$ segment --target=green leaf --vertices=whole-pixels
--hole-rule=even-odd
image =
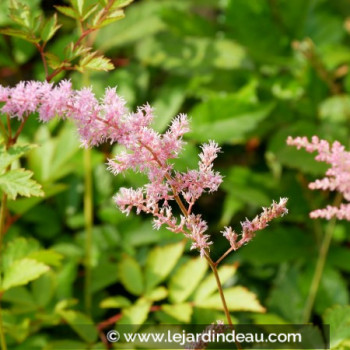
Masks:
[[[33,259],[23,258],[25,259],[16,260],[12,265],[8,267],[8,269],[4,271],[4,277],[1,289],[3,291],[7,290],[13,287],[27,284],[27,283],[36,279],[49,270],[48,266]]]
[[[40,249],[39,242],[31,238],[27,239],[22,237],[16,237],[8,243],[5,247],[3,254],[2,261],[4,270],[8,269],[15,261],[26,257],[30,254]]]
[[[172,118],[174,118],[178,112],[185,99],[185,88],[184,84],[176,80],[169,80],[171,81],[164,86],[157,92],[156,97],[152,104],[155,112],[155,118],[153,124],[154,127],[157,131],[162,132],[165,130]]]
[[[168,71],[183,75],[196,74],[207,74],[215,68],[222,69],[229,69],[240,68],[243,64],[246,55],[244,50],[241,45],[228,39],[216,38],[215,39],[204,37],[188,36],[182,37],[173,35],[168,32],[158,34],[156,37],[145,38],[137,47],[136,54],[140,61],[149,65],[161,68]]]
[[[32,306],[35,308],[36,304],[35,300],[32,294],[33,293],[30,293],[26,287],[22,286],[18,287],[11,288],[9,291],[5,291],[3,295],[2,296],[2,301],[22,305],[28,306]]]
[[[106,261],[99,261],[98,265],[92,269],[92,280],[91,291],[94,293],[103,289],[117,282],[118,280],[118,266],[116,262]]]
[[[97,330],[90,317],[80,312],[73,310],[60,310],[59,313],[60,315],[69,325],[85,342],[89,343],[93,343],[97,340],[98,336]]]
[[[114,1],[114,2],[112,6],[113,10],[115,8],[121,8],[125,7],[133,2],[135,0],[118,0]]]
[[[117,9],[109,13],[107,17],[104,17],[102,21],[100,21],[103,15],[104,15],[104,11],[102,10],[97,14],[93,20],[93,27],[99,29],[108,25],[125,17],[124,11],[119,9]]]
[[[168,275],[175,266],[178,261],[184,250],[184,242],[180,242],[173,244],[154,248],[149,254],[147,258],[145,272],[145,277],[146,291],[150,291],[161,282],[165,280]]]
[[[29,151],[36,147],[37,146],[32,144],[29,144],[25,145],[15,145],[10,148],[7,151],[3,145],[0,145],[0,173],[2,172],[16,160],[18,159]]]
[[[350,340],[350,306],[348,305],[346,306],[336,306],[330,309],[328,309],[323,318],[324,323],[330,325],[330,348],[332,349],[336,348],[341,345],[344,340]]]
[[[74,19],[78,19],[79,17],[79,15],[73,8],[65,6],[59,6],[55,5],[54,7],[60,12],[66,16],[70,17]]]
[[[268,303],[269,311],[276,313],[291,323],[302,323],[303,313],[307,296],[305,290],[309,289],[309,283],[304,287],[300,280],[301,270],[292,265],[291,267],[284,265],[282,265],[273,286],[268,299]],[[288,304],[286,301],[285,296],[288,295]]]
[[[120,279],[126,289],[131,293],[135,295],[139,295],[143,292],[144,288],[143,277],[141,268],[137,261],[131,257],[124,254],[119,265],[119,273]]]
[[[19,25],[29,29],[32,29],[34,24],[34,17],[30,7],[28,5],[18,1],[14,0],[10,2],[9,10],[10,14],[9,14],[11,19]]]
[[[323,272],[315,302],[315,308],[318,313],[321,314],[328,308],[334,305],[344,305],[349,303],[349,292],[347,282],[339,271],[331,268],[327,266]],[[314,274],[314,267],[308,271],[309,273],[309,282]]]
[[[350,95],[339,95],[330,97],[323,101],[320,106],[319,113],[321,118],[334,122],[345,122],[349,120],[350,116],[349,110],[350,108]]]
[[[128,8],[128,14],[124,20],[105,27],[100,31],[95,43],[103,53],[111,49],[125,45],[129,45],[139,40],[143,40],[157,32],[163,30],[165,26],[158,13],[164,8],[164,4],[158,1],[147,1],[147,3],[138,2]],[[176,0],[175,1],[167,2],[167,6],[171,8],[174,6],[181,7],[188,7],[190,3],[180,2]],[[117,29],[119,35],[114,35]]]
[[[57,25],[57,15],[56,13],[48,20],[47,20],[42,29],[40,33],[41,39],[45,42],[49,41],[54,35],[61,26],[62,25]]]
[[[189,303],[182,303],[180,304],[176,304],[172,305],[164,304],[162,306],[162,310],[169,315],[182,322],[189,323],[191,320],[193,309],[192,305]]]
[[[63,255],[60,254],[53,250],[38,250],[40,251],[35,251],[29,254],[27,258],[33,259],[39,262],[52,266],[60,266],[63,258]]]
[[[169,284],[169,296],[170,300],[174,303],[180,303],[186,300],[191,294],[195,289],[204,276],[208,268],[208,265],[205,259],[199,257],[189,261],[181,266],[172,277]]]
[[[258,267],[264,264],[279,264],[282,262],[292,261],[300,258],[300,256],[308,256],[313,249],[314,245],[314,242],[310,236],[305,234],[304,230],[300,229],[295,226],[291,227],[281,227],[280,225],[271,223],[271,227],[257,234],[253,241],[238,252],[239,258],[246,262]]]
[[[261,305],[257,299],[257,296],[246,288],[241,286],[227,288],[223,290],[226,300],[229,311],[242,311],[261,312],[265,312],[265,308]],[[196,302],[195,306],[199,307],[219,310],[223,310],[223,307],[219,293],[217,293],[205,299]]]
[[[126,298],[122,296],[116,296],[114,297],[109,297],[101,301],[99,306],[102,308],[124,308],[130,306],[131,306],[131,302]]]
[[[51,301],[55,291],[55,275],[52,273],[46,273],[39,278],[37,279],[31,284],[32,294],[36,304],[37,305],[41,307],[45,307]]]
[[[158,301],[164,299],[168,296],[168,291],[165,287],[161,286],[160,286],[146,294],[145,293],[145,298],[149,300],[156,301]]]
[[[124,309],[122,313],[122,317],[118,323],[118,324],[137,325],[142,325],[147,319],[148,313],[149,313],[152,302],[148,301],[144,299],[138,299],[133,305],[129,307]]]
[[[211,274],[203,280],[196,290],[194,297],[195,302],[202,300],[206,299],[206,298],[217,290],[217,286],[215,278],[216,277],[212,274]],[[226,283],[229,279],[233,277],[237,270],[237,266],[235,265],[222,265],[218,270],[219,277],[222,285]]]
[[[112,70],[115,66],[111,63],[110,59],[106,58],[107,57],[97,55],[97,52],[93,52],[91,53],[85,54],[81,59],[77,68],[80,71],[88,70],[103,71],[107,71]]]
[[[6,193],[10,199],[16,199],[17,196],[20,195],[28,197],[33,196],[44,196],[41,185],[35,181],[30,179],[34,173],[28,170],[20,169],[14,169],[16,170],[11,170],[1,175],[0,176],[0,189]]]
[[[4,29],[0,29],[0,33],[6,35],[20,38],[26,41],[33,43],[37,43],[41,40],[39,38],[33,37],[33,35],[24,30],[10,28],[6,28]]]
[[[76,131],[74,127],[67,122],[56,137],[51,137],[46,125],[41,126],[36,132],[35,139],[42,145],[29,153],[29,162],[30,168],[34,171],[36,179],[42,183],[51,183],[65,176],[76,169],[76,165],[73,160],[73,158],[79,150],[80,142],[76,135]]]
[[[271,112],[274,106],[273,104],[255,104],[243,103],[239,101],[234,97],[215,97],[204,103],[197,105],[190,114],[192,117],[192,130],[190,133],[191,137],[200,142],[206,142],[209,136],[218,142],[243,143],[246,139],[248,133],[254,131],[262,120],[266,118]]]
[[[294,123],[289,127],[283,129],[279,129],[270,139],[268,147],[268,151],[274,154],[278,161],[283,165],[298,169],[305,173],[316,175],[324,174],[328,167],[325,163],[314,161],[315,154],[311,154],[302,149],[297,151],[296,147],[287,146],[286,141],[288,136],[296,137],[297,136],[304,136],[311,137],[312,135],[319,134],[317,127],[312,123],[303,121],[299,121]]]
[[[84,4],[85,6],[85,0],[70,0],[71,3],[74,9],[78,12],[80,16],[83,14]]]
[[[90,17],[99,7],[99,6],[98,2],[97,4],[93,4],[87,8],[84,12],[82,19],[84,21]]]

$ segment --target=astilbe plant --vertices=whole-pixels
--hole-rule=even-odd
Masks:
[[[287,140],[287,144],[291,146],[295,146],[299,149],[304,148],[306,151],[311,153],[316,152],[315,160],[329,164],[330,168],[327,170],[324,178],[315,180],[309,184],[309,188],[313,190],[317,189],[335,191],[342,195],[347,201],[350,201],[350,152],[346,151],[344,146],[337,141],[336,141],[331,144],[325,140],[320,140],[317,136],[313,136],[310,141],[305,137],[298,137],[294,138],[290,137]],[[314,219],[319,218],[324,218],[328,220],[332,218],[336,218],[340,220],[344,219],[350,221],[350,203],[343,203],[338,207],[330,205],[323,209],[318,209],[311,212],[310,217]]]
[[[309,188],[313,190],[317,189],[334,191],[337,193],[333,204],[326,206],[326,208],[314,210],[309,213],[312,219],[324,218],[330,221],[326,227],[325,233],[321,244],[313,278],[311,282],[309,293],[305,306],[303,318],[304,323],[309,321],[321,280],[328,253],[335,227],[335,220],[345,220],[350,221],[350,203],[340,203],[343,198],[348,201],[350,200],[350,154],[340,142],[336,141],[332,143],[314,136],[309,141],[307,137],[298,137],[292,138],[290,135],[287,139],[288,145],[297,147],[298,150],[302,148],[311,153],[316,152],[315,161],[324,162],[330,165],[323,178],[315,180],[309,184]]]
[[[83,146],[87,147],[96,146],[104,142],[117,143],[123,147],[122,151],[112,159],[108,159],[108,169],[115,175],[124,173],[130,169],[147,175],[148,183],[137,189],[121,188],[113,199],[122,212],[129,214],[134,207],[137,214],[142,212],[153,215],[154,221],[154,228],[158,229],[163,225],[175,233],[181,233],[192,241],[191,249],[197,249],[208,262],[214,273],[228,323],[232,324],[217,270],[217,266],[231,251],[236,250],[251,240],[257,231],[264,229],[270,221],[287,213],[286,204],[288,198],[281,198],[278,203],[274,202],[269,208],[263,208],[263,212],[251,221],[247,219],[241,223],[242,231],[239,235],[230,227],[225,227],[221,234],[229,241],[230,247],[215,263],[210,256],[210,248],[213,243],[210,239],[207,222],[200,215],[193,212],[193,207],[202,194],[216,192],[222,181],[222,176],[213,170],[213,163],[220,151],[218,144],[212,141],[202,145],[197,168],[183,172],[176,171],[171,159],[178,158],[184,146],[183,136],[189,131],[189,120],[185,114],[181,114],[174,119],[165,134],[158,134],[151,126],[153,118],[153,109],[147,104],[138,108],[136,112],[129,112],[125,106],[125,101],[111,88],[106,89],[104,96],[98,101],[90,88],[84,88],[80,90],[73,90],[70,81],[64,81],[55,86],[49,82],[22,82],[12,88],[0,87],[0,102],[4,103],[1,111],[9,116],[23,121],[36,111],[41,121],[47,121],[56,116],[72,119],[76,122]],[[173,203],[177,204],[182,212],[178,219],[173,210]]]

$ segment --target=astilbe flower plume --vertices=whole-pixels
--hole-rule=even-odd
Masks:
[[[243,222],[241,222],[242,230],[241,234],[239,235],[230,227],[226,227],[222,232],[223,236],[229,241],[232,249],[235,250],[246,244],[252,239],[254,238],[256,231],[262,230],[268,226],[268,222],[272,221],[275,218],[281,217],[288,213],[288,209],[286,208],[287,198],[281,198],[279,204],[273,201],[272,205],[268,208],[263,208],[263,212],[259,215],[258,215],[251,221],[247,219]]]
[[[313,136],[310,142],[307,137],[295,137],[297,138],[288,137],[287,144],[291,146],[295,146],[299,149],[304,148],[308,153],[317,152],[315,160],[329,164],[330,168],[326,172],[325,177],[317,180],[309,184],[309,189],[317,189],[335,191],[341,193],[346,200],[350,202],[350,152],[346,151],[344,146],[337,141],[336,141],[331,144],[325,140],[320,140],[317,136]],[[350,204],[344,203],[337,207],[329,205],[325,208],[315,210],[310,213],[310,218],[325,218],[329,220],[334,217],[338,219],[344,219],[350,221]]]
[[[108,160],[108,169],[115,175],[123,173],[129,169],[146,174],[149,182],[138,189],[121,188],[113,199],[122,212],[129,214],[134,207],[137,214],[142,212],[152,214],[154,218],[154,227],[157,229],[164,225],[170,230],[176,233],[182,233],[192,241],[192,249],[198,249],[203,257],[212,243],[207,232],[208,227],[206,221],[202,219],[201,215],[192,213],[193,206],[203,193],[216,191],[222,182],[222,176],[213,170],[213,163],[220,151],[218,144],[213,141],[202,145],[197,168],[182,172],[176,171],[170,160],[178,157],[184,146],[183,135],[189,131],[189,120],[185,114],[180,114],[174,119],[165,133],[161,135],[152,128],[153,110],[148,104],[138,108],[135,112],[128,112],[124,99],[117,94],[115,89],[107,88],[102,99],[97,99],[90,87],[79,90],[73,90],[70,81],[62,81],[57,86],[50,83],[30,81],[22,82],[11,88],[0,86],[0,100],[3,104],[0,111],[12,118],[23,119],[34,113],[38,113],[39,120],[45,122],[57,117],[73,119],[77,125],[83,146],[88,147],[95,146],[105,142],[118,143],[124,149],[113,158]],[[237,249],[253,238],[255,232],[264,228],[270,220],[286,213],[286,199],[281,199],[280,203],[275,203],[252,221],[246,220],[242,225],[242,236],[238,241],[238,235],[228,227],[223,233],[233,248]],[[183,213],[178,220],[174,215],[172,205],[175,201]]]

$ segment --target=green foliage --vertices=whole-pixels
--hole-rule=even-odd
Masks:
[[[33,172],[21,169],[13,169],[15,170],[10,170],[4,174],[0,175],[0,186],[1,190],[7,194],[10,199],[16,199],[17,196],[20,195],[28,197],[33,196],[43,196],[44,194],[41,189],[41,185],[34,181],[30,179],[33,175]]]
[[[39,244],[33,240],[27,240],[23,238],[17,238],[9,243],[5,248],[2,259],[2,270],[4,275],[2,280],[1,289],[3,292],[14,287],[29,284],[27,283],[37,279],[45,273],[49,271],[50,266],[60,266],[60,262],[62,258],[60,254],[54,251],[40,249]]]
[[[229,255],[219,266],[219,274],[231,313],[237,323],[301,323],[327,221],[309,219],[309,211],[332,204],[333,194],[309,189],[307,184],[326,173],[327,165],[314,161],[314,155],[286,146],[287,136],[312,136],[349,143],[350,53],[348,46],[350,13],[346,1],[298,0],[292,1],[230,0],[226,1],[170,0],[115,0],[106,12],[109,0],[69,0],[54,6],[38,1],[0,1],[0,80],[2,85],[12,85],[20,79],[45,79],[40,53],[42,49],[52,79],[70,78],[75,88],[91,84],[98,99],[107,86],[118,86],[118,93],[124,96],[130,109],[148,102],[155,107],[154,127],[163,133],[174,116],[182,111],[191,117],[191,131],[186,137],[186,149],[175,163],[182,170],[197,167],[199,144],[213,139],[219,142],[222,150],[214,167],[225,176],[218,193],[202,197],[192,211],[207,220],[213,245],[210,253],[216,260],[229,248],[229,244],[218,232],[226,225],[231,225],[240,233],[240,222],[259,214],[262,207],[281,197],[289,197],[289,214],[282,220],[273,222],[248,245]],[[75,128],[65,121],[41,125],[30,115],[17,143],[6,150],[6,134],[0,141],[0,191],[8,195],[1,275],[3,319],[9,347],[15,350],[76,348],[89,349],[102,347],[96,331],[98,325],[111,318],[121,323],[208,323],[225,318],[215,280],[205,262],[190,251],[182,237],[162,228],[158,231],[153,230],[150,218],[132,214],[126,217],[117,210],[111,198],[120,186],[141,186],[145,179],[137,173],[115,178],[106,171],[104,163],[112,157],[118,147],[105,144],[92,152],[93,182],[93,222],[91,268],[91,310],[85,310],[83,299],[85,271],[84,192],[84,169],[83,156]],[[338,221],[310,319],[316,323],[331,324],[331,349],[349,348],[349,223]],[[73,336],[64,337],[47,336],[59,326]],[[0,114],[1,121],[6,128],[6,117]]]
[[[208,267],[206,261],[200,258],[198,258],[189,261],[180,267],[172,277],[169,284],[169,296],[171,301],[175,303],[180,303],[187,299],[195,289],[207,271]],[[195,271],[195,274],[192,272]]]
[[[145,272],[145,277],[146,291],[150,291],[167,277],[176,264],[183,252],[184,246],[183,242],[182,242],[162,247],[157,247],[152,250],[147,258]]]
[[[340,346],[343,341],[349,340],[350,336],[350,316],[349,310],[350,312],[350,306],[344,307],[340,307],[338,306],[328,310],[327,311],[324,316],[324,320],[325,324],[329,324],[331,328],[331,332],[330,347],[332,348],[336,348]]]
[[[137,261],[130,257],[124,255],[120,263],[119,268],[119,272],[121,281],[126,289],[131,293],[136,295],[140,295],[143,291],[144,288],[143,279],[141,268],[137,262]]]

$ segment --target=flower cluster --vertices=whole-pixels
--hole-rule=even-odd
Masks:
[[[155,148],[151,147],[146,144],[140,143],[136,133],[134,143],[140,145],[150,156],[146,164],[143,164],[144,158],[140,158],[130,164],[127,157],[123,158],[119,155],[115,159],[109,160],[109,167],[113,173],[117,167],[119,173],[122,165],[123,170],[137,165],[138,169],[146,173],[149,179],[149,183],[139,189],[121,188],[114,198],[115,202],[122,212],[129,214],[134,206],[137,213],[143,212],[152,214],[154,218],[154,228],[159,229],[162,225],[166,225],[168,229],[176,233],[182,233],[193,242],[192,249],[198,249],[203,257],[210,244],[209,235],[205,234],[207,230],[207,224],[200,216],[191,213],[193,206],[198,198],[205,192],[212,192],[217,190],[222,181],[220,174],[213,171],[213,162],[220,149],[216,143],[212,141],[208,144],[203,144],[199,159],[198,170],[190,170],[181,173],[173,170],[172,164],[159,159],[160,150],[165,153],[161,154],[161,159],[173,157],[166,149],[159,149],[159,152],[155,152]],[[170,201],[176,201],[182,210],[179,224],[172,211]],[[186,116],[181,114],[171,125],[175,123],[183,128]],[[183,134],[176,131],[175,135],[180,138]],[[166,133],[168,139],[170,134]],[[130,147],[125,152],[130,151]]]
[[[309,184],[309,189],[318,189],[334,191],[341,193],[346,200],[350,201],[350,152],[346,151],[343,145],[336,141],[331,144],[324,140],[320,140],[317,136],[313,136],[310,142],[306,137],[295,137],[297,138],[288,137],[287,142],[288,145],[295,146],[299,149],[303,148],[309,153],[315,152],[319,153],[315,157],[316,161],[324,162],[330,165],[330,167],[327,171],[324,178],[314,181]],[[341,204],[340,207],[328,206],[324,209],[313,210],[310,214],[310,218],[324,218],[329,219],[333,218],[350,220],[350,204]]]
[[[28,81],[19,83],[14,87],[0,87],[0,103],[3,103],[0,111],[12,118],[23,120],[36,112],[40,120],[46,122],[56,116],[71,119],[77,124],[82,143],[86,147],[98,145],[104,142],[117,143],[124,149],[112,159],[108,159],[108,168],[114,175],[123,173],[129,169],[146,174],[149,182],[139,189],[121,188],[114,198],[115,202],[122,212],[129,214],[133,207],[138,214],[142,212],[152,214],[154,218],[154,227],[159,228],[163,225],[175,233],[181,232],[192,241],[192,249],[198,249],[203,257],[212,243],[207,233],[207,224],[200,216],[192,213],[193,206],[203,193],[216,191],[222,182],[222,176],[213,170],[213,162],[220,151],[218,144],[213,141],[203,145],[199,156],[198,169],[191,169],[185,172],[177,172],[170,160],[178,157],[184,145],[183,136],[190,130],[187,115],[181,114],[174,119],[165,134],[159,134],[152,128],[153,110],[148,104],[138,108],[136,112],[129,112],[125,106],[125,101],[117,94],[115,89],[107,88],[102,99],[97,99],[90,87],[79,90],[73,90],[70,81],[63,81],[57,85],[45,82]],[[251,222],[247,220],[242,225],[243,229],[242,238],[237,242],[237,235],[227,227],[224,234],[235,249],[247,242],[254,236],[254,232],[265,227],[270,220],[285,213],[285,198],[278,204],[274,203],[270,209],[264,209],[264,213]],[[171,204],[176,202],[182,212],[179,223],[174,215]]]
[[[224,231],[221,232],[225,238],[229,241],[232,249],[235,250],[246,244],[255,237],[255,232],[263,229],[267,227],[269,222],[276,218],[281,217],[288,213],[286,206],[288,199],[286,198],[281,198],[279,204],[273,201],[272,205],[268,208],[263,208],[263,212],[259,215],[258,215],[251,221],[247,219],[243,222],[241,222],[242,230],[241,236],[239,235],[230,227],[225,227]]]

